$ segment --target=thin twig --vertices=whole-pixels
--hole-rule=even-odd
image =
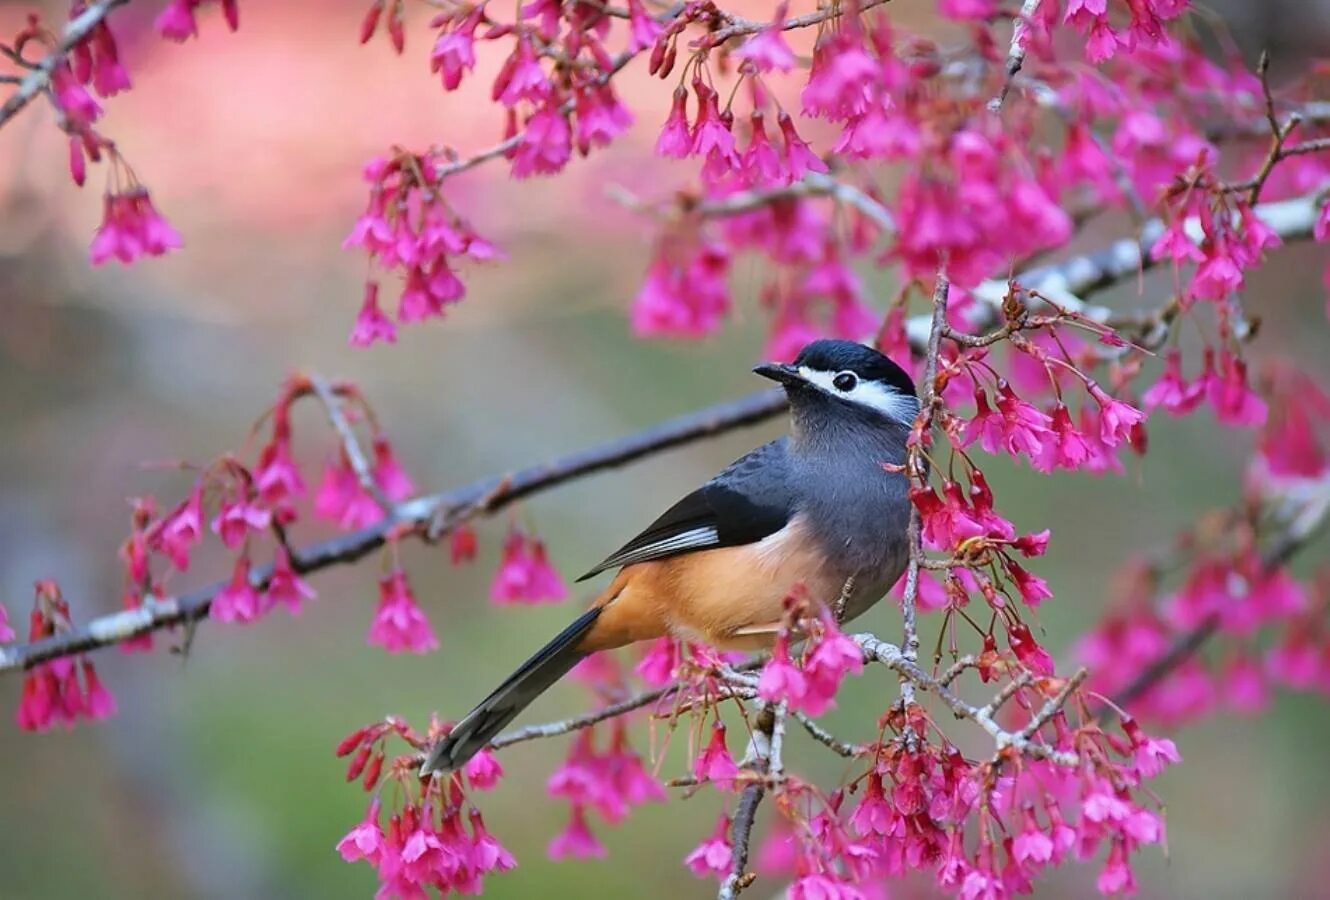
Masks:
[[[732,852],[731,871],[721,885],[718,892],[718,900],[733,900],[755,880],[755,874],[747,871],[752,831],[758,808],[767,790],[768,778],[758,778],[744,788],[732,823],[731,838]],[[773,774],[772,763],[779,760],[778,733],[783,736],[784,703],[778,708],[771,704],[764,704],[759,712],[750,741],[748,768],[762,775]]]
[[[793,719],[801,725],[810,736],[839,755],[848,758],[855,758],[867,752],[867,748],[862,745],[852,744],[836,737],[802,712],[792,710],[790,714]]]
[[[947,686],[931,676],[905,657],[902,649],[870,634],[857,634],[850,637],[863,649],[865,662],[877,662],[885,665],[907,679],[920,690],[932,693],[940,699],[957,718],[974,722],[992,737],[999,748],[1011,748],[1029,757],[1048,760],[1061,765],[1074,766],[1080,762],[1077,754],[1058,750],[1045,744],[1006,730],[993,719],[989,707],[996,708],[992,703],[985,707],[977,707],[963,700]]]
[[[338,435],[348,461],[362,489],[368,493],[391,519],[394,512],[394,506],[374,477],[372,469],[355,432],[343,411],[341,400],[335,388],[325,379],[318,375],[309,375],[308,379],[314,392],[324,407],[330,423]]]
[[[918,442],[927,443],[940,400],[935,389],[942,336],[946,328],[950,285],[944,270],[939,270],[933,292],[929,335],[925,356],[924,374],[920,387],[920,411],[913,432]],[[922,520],[918,508],[911,503],[908,530],[908,559],[901,605],[903,637],[902,649],[905,659],[912,664],[917,663],[919,643],[916,612],[920,570],[924,557],[922,541]],[[928,477],[923,461],[924,446],[911,447],[910,459],[913,469],[910,473],[912,478],[921,482]],[[901,702],[906,708],[915,702],[914,685],[908,678],[901,682]]]
[[[1015,17],[1011,42],[1004,69],[1004,79],[998,94],[988,102],[988,111],[995,113],[999,112],[1009,92],[1015,77],[1021,70],[1026,56],[1030,30],[1030,24],[1042,0],[1024,0],[1021,8]]]

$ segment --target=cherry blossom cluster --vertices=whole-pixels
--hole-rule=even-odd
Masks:
[[[106,162],[109,169],[102,222],[95,233],[89,255],[94,266],[115,258],[126,265],[146,256],[160,256],[183,245],[181,237],[153,205],[149,193],[113,142],[95,127],[104,112],[97,98],[105,100],[132,88],[131,78],[122,61],[118,42],[109,20],[110,0],[73,1],[64,33],[57,33],[34,14],[8,44],[0,44],[0,49],[23,76],[16,91],[25,99],[43,92],[56,112],[56,123],[68,136],[70,177],[78,187],[85,185],[88,164]],[[155,19],[154,28],[163,37],[180,42],[198,34],[197,11],[209,0],[171,0]],[[238,0],[217,0],[231,31],[239,26]]]
[[[79,719],[100,720],[115,714],[116,700],[101,681],[91,660],[83,656],[78,658],[66,657],[37,666],[25,674],[17,717],[18,727],[25,731],[45,732],[58,723],[71,728]],[[70,609],[55,581],[43,580],[36,583],[34,607],[30,615],[28,640],[35,640],[72,628]],[[0,641],[13,640],[14,632],[0,615]]]
[[[217,568],[219,555],[230,574],[211,595],[208,616],[221,623],[251,623],[280,606],[295,614],[315,593],[302,576],[303,562],[287,543],[291,529],[306,520],[322,518],[344,532],[381,524],[415,490],[363,396],[349,383],[326,384],[298,375],[287,382],[250,442],[260,444],[251,463],[229,453],[202,467],[183,466],[194,476],[184,499],[162,512],[152,497],[134,499],[129,534],[119,550],[124,574],[121,603],[131,622],[118,641],[123,651],[152,650],[154,628],[141,628],[134,617],[176,602],[170,586],[175,575],[203,568]],[[65,656],[29,669],[17,717],[22,728],[43,731],[53,722],[106,717],[115,707],[89,659]],[[387,562],[367,641],[391,652],[426,652],[438,647],[437,638],[414,596],[398,556],[396,538],[388,539]],[[328,455],[318,487],[310,492],[293,448],[292,411],[298,400],[318,395],[325,401],[330,419],[342,439]],[[72,630],[69,607],[52,580],[38,583],[28,639],[31,644]],[[351,423],[368,424],[370,453],[363,454]],[[0,607],[0,645],[16,638],[4,610]],[[541,585],[561,584],[546,562]],[[472,537],[469,559],[475,554],[475,533],[459,529]],[[543,561],[544,553],[536,540],[537,556]]]
[[[1330,505],[1330,431],[1330,393],[1309,375],[1281,365],[1273,367],[1267,379],[1272,403],[1246,477],[1245,494],[1239,506],[1204,517],[1168,554],[1135,561],[1124,570],[1115,602],[1097,628],[1078,642],[1077,657],[1091,667],[1095,688],[1116,695],[1130,689],[1144,666],[1168,654],[1175,643],[1200,630],[1213,631],[1223,639],[1216,653],[1181,660],[1163,680],[1135,692],[1131,708],[1140,716],[1174,726],[1222,708],[1249,715],[1265,709],[1272,686],[1321,692],[1330,691],[1330,637],[1325,627],[1330,585],[1323,570],[1308,582],[1294,577],[1284,565],[1284,555],[1307,539]]]
[[[473,794],[494,788],[503,774],[502,765],[487,751],[482,751],[460,772],[448,779],[423,782],[417,777],[420,753],[400,755],[388,762],[386,754],[389,740],[400,739],[419,751],[428,746],[425,738],[394,717],[351,733],[336,749],[339,756],[350,757],[346,780],[360,781],[367,792],[375,792],[364,817],[337,845],[337,850],[347,862],[365,861],[376,868],[384,896],[412,897],[425,896],[425,888],[469,894],[480,894],[486,874],[512,869],[516,862],[502,844],[487,830],[479,808],[473,804]],[[391,807],[384,811],[382,794],[386,785],[393,785]]]
[[[1330,511],[1330,395],[1308,376],[1278,365],[1258,373],[1246,350],[1258,330],[1243,293],[1250,273],[1290,237],[1330,238],[1330,125],[1309,78],[1272,88],[1265,65],[1252,72],[1226,40],[1196,37],[1185,0],[938,0],[936,11],[962,25],[948,44],[908,30],[884,0],[783,3],[757,22],[705,0],[673,4],[541,0],[512,7],[441,0],[429,25],[429,66],[449,93],[475,76],[479,54],[494,54],[495,144],[466,154],[441,140],[421,153],[394,148],[364,167],[369,201],[344,244],[365,253],[371,266],[350,340],[357,347],[396,340],[398,325],[440,317],[466,295],[462,267],[500,255],[449,199],[448,178],[502,159],[514,178],[559,174],[575,157],[610,148],[633,123],[616,76],[632,63],[644,67],[670,109],[646,136],[654,155],[690,166],[695,178],[657,202],[620,193],[652,226],[650,259],[627,326],[638,337],[706,338],[739,316],[735,273],[756,271],[770,357],[787,359],[814,336],[872,341],[914,374],[921,401],[905,466],[912,506],[910,567],[898,586],[901,643],[843,633],[834,598],[793,597],[771,655],[755,662],[670,638],[648,645],[630,669],[615,655],[595,654],[573,673],[596,693],[596,713],[504,734],[457,774],[421,780],[418,760],[449,723],[418,733],[394,717],[356,731],[337,750],[373,799],[338,851],[375,867],[385,896],[475,891],[515,860],[487,830],[475,798],[500,780],[496,751],[515,742],[574,733],[546,792],[569,807],[569,825],[547,847],[552,859],[603,857],[596,822],[612,826],[674,785],[719,796],[717,826],[683,861],[731,899],[755,879],[788,881],[792,898],[863,897],[910,873],[968,900],[1026,892],[1049,867],[1097,859],[1101,894],[1134,892],[1134,854],[1165,839],[1159,802],[1146,784],[1180,754],[1132,717],[1174,726],[1219,706],[1258,710],[1272,684],[1330,689],[1330,578],[1294,579],[1284,563]],[[353,386],[293,377],[252,437],[258,453],[227,455],[195,470],[185,499],[162,513],[152,498],[136,500],[123,556],[125,615],[152,615],[171,599],[170,578],[221,558],[230,574],[207,599],[211,619],[246,623],[314,596],[303,577],[323,559],[355,559],[383,544],[381,577],[367,642],[393,652],[425,653],[439,645],[398,553],[403,537],[446,538],[455,565],[475,559],[479,537],[466,520],[498,511],[503,486],[422,505],[367,402]],[[1075,649],[1091,670],[1061,671],[1037,624],[1052,591],[1037,569],[1051,535],[1004,516],[983,469],[1015,462],[1045,472],[1120,473],[1149,446],[1152,413],[1185,416],[1203,409],[1257,447],[1239,504],[1191,528],[1168,553],[1134,564],[1104,622]],[[34,19],[4,48],[22,75],[5,82],[49,97],[70,140],[70,175],[81,186],[89,163],[108,162],[109,188],[91,259],[131,261],[181,245],[114,144],[97,132],[102,100],[130,87],[104,1],[74,6],[60,35]],[[18,720],[28,730],[109,714],[114,705],[87,658],[72,650],[28,666]],[[489,595],[499,605],[562,601],[569,591],[536,535],[511,523]],[[818,724],[850,674],[890,674],[872,743],[850,744]],[[337,436],[313,491],[292,447],[292,406],[304,396],[320,399]],[[784,755],[784,731],[799,728],[852,763],[840,782],[824,787],[801,779]],[[1098,218],[1132,220],[1133,247],[1032,269]],[[1157,267],[1166,299],[1135,313],[1090,306],[1089,293]],[[169,0],[155,22],[162,36],[184,42],[210,8],[237,29],[235,0]],[[637,710],[666,725],[652,735],[688,743],[684,775],[658,780],[662,745],[639,754],[629,726]],[[405,0],[373,0],[358,37],[408,47]],[[77,633],[57,588],[39,583],[29,641]],[[288,538],[315,518],[348,540],[307,558]],[[775,831],[750,866],[747,855],[760,799]],[[1277,228],[1280,204],[1311,203],[1316,221]],[[131,626],[118,641],[127,649],[148,649],[154,627]],[[939,633],[932,660],[920,661],[920,615]],[[994,692],[983,706],[963,700],[960,683]],[[972,759],[960,750],[981,734],[994,748]],[[389,276],[402,283],[391,306],[379,294]],[[1222,640],[1212,656],[1195,652],[1212,633]],[[15,638],[0,608],[0,644]]]
[[[378,281],[366,282],[364,300],[350,339],[352,346],[368,346],[378,341],[395,342],[397,323],[411,323],[443,315],[447,306],[461,300],[466,289],[454,269],[457,259],[491,260],[498,251],[450,208],[441,192],[445,162],[437,153],[415,154],[400,152],[389,158],[376,159],[365,167],[364,177],[372,186],[368,207],[344,242],[344,246],[364,248],[373,264],[384,270],[401,269],[405,282],[393,318],[385,314],[380,304]]]
[[[865,767],[828,795],[788,774],[777,787],[780,818],[758,855],[758,872],[790,878],[789,897],[868,897],[880,883],[920,872],[928,874],[940,889],[964,898],[998,897],[1027,892],[1042,871],[1065,862],[1091,860],[1106,852],[1096,883],[1103,894],[1130,893],[1136,886],[1130,858],[1142,846],[1163,843],[1164,825],[1158,804],[1143,783],[1180,758],[1171,741],[1149,737],[1129,719],[1118,734],[1089,723],[1078,727],[1061,711],[1045,726],[1057,734],[1055,745],[1071,755],[1068,761],[1022,759],[1015,751],[1001,751],[990,760],[968,760],[917,706],[905,718],[913,741],[893,740],[864,750]],[[689,854],[688,863],[697,874],[725,877],[732,869],[725,837],[715,833]],[[1049,679],[1043,686],[1010,694],[1037,721],[1043,696],[1058,690],[1058,679]]]

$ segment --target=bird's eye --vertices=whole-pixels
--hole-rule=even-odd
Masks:
[[[835,376],[832,383],[837,390],[843,392],[848,392],[854,389],[858,383],[858,378],[853,372],[847,371],[842,371]]]

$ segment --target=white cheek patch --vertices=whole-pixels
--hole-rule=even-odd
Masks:
[[[804,366],[799,368],[800,375],[811,384],[829,394],[871,409],[899,423],[908,424],[916,417],[919,408],[918,399],[879,382],[859,380],[855,388],[846,393],[835,388],[833,381],[838,373],[817,370]]]

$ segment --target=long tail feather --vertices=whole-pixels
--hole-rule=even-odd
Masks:
[[[443,738],[432,748],[421,768],[422,778],[434,772],[448,772],[459,768],[487,744],[532,702],[572,669],[586,654],[577,649],[581,640],[594,624],[601,611],[599,606],[586,611],[524,663],[469,713]]]

